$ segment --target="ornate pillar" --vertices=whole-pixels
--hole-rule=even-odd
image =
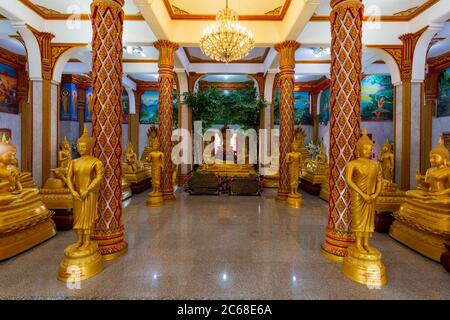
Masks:
[[[330,17],[332,38],[331,47],[330,120],[330,167],[329,186],[330,190],[328,216],[328,222],[326,230],[325,241],[321,247],[322,254],[335,261],[342,261],[347,251],[348,244],[355,241],[350,230],[351,214],[349,209],[350,201],[350,193],[344,177],[346,164],[354,159],[356,143],[360,135],[360,78],[362,66],[362,31],[363,5],[360,0],[331,0],[332,11]]]
[[[159,50],[159,57],[158,61],[159,73],[159,77],[158,90],[159,94],[158,109],[158,127],[161,150],[164,154],[164,168],[162,172],[162,177],[161,190],[164,200],[174,199],[172,177],[172,161],[171,157],[172,145],[171,137],[172,133],[173,114],[173,110],[174,66],[174,53],[179,48],[178,44],[165,40],[159,40],[154,43],[154,47]]]
[[[92,238],[98,242],[100,252],[106,260],[111,260],[127,252],[127,244],[124,239],[124,227],[122,221],[122,189],[121,185],[122,173],[121,159],[122,151],[121,141],[122,135],[121,117],[122,107],[122,39],[124,12],[122,8],[125,0],[94,0],[91,5],[91,18],[93,35],[92,42],[92,67],[93,109],[92,132],[96,140],[94,148],[94,155],[104,163],[104,177],[101,187],[98,208],[99,217]]]
[[[279,174],[280,174],[277,200],[281,201],[285,201],[289,192],[289,184],[288,167],[286,161],[286,155],[290,150],[294,135],[294,79],[295,57],[295,51],[300,47],[300,43],[293,41],[285,41],[274,46],[280,57],[280,71],[279,75],[280,97],[280,122],[279,155]]]
[[[88,89],[89,85],[84,83],[81,83],[77,84],[77,106],[78,114],[79,134],[80,137],[83,133],[84,127],[84,120],[86,104],[86,90]]]
[[[415,172],[420,170],[420,150],[421,138],[419,133],[421,132],[421,100],[422,84],[419,82],[412,82],[412,71],[414,51],[417,42],[421,35],[425,30],[423,29],[418,32],[405,34],[399,37],[402,42],[401,79],[401,92],[397,91],[396,94],[400,94],[401,104],[397,104],[397,108],[402,108],[395,114],[399,116],[396,120],[397,131],[396,138],[396,145],[400,146],[396,150],[396,159],[401,161],[397,161],[396,174],[399,179],[397,181],[401,189],[406,190],[410,189],[411,185],[414,181]]]

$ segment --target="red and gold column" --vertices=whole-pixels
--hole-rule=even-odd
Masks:
[[[83,133],[84,127],[84,122],[86,103],[86,91],[89,87],[88,84],[84,83],[78,83],[77,86],[77,103],[78,115],[79,131],[79,135],[80,137]]]
[[[172,174],[172,161],[171,157],[172,147],[171,135],[172,137],[173,109],[174,69],[174,53],[179,48],[178,44],[165,40],[159,40],[154,43],[154,47],[159,50],[159,57],[158,61],[159,73],[159,80],[158,91],[159,95],[158,108],[158,127],[161,150],[164,154],[164,167],[162,174],[161,192],[164,200],[169,200],[175,198],[173,191]]]
[[[360,78],[362,67],[362,32],[363,6],[361,0],[331,0],[332,13],[330,17],[332,38],[331,47],[331,60],[330,107],[331,111],[330,120],[330,170],[329,183],[330,193],[329,198],[328,221],[326,232],[325,241],[322,245],[321,252],[327,257],[336,261],[342,261],[347,252],[347,246],[355,240],[350,230],[351,220],[351,214],[349,209],[350,201],[350,193],[344,177],[346,164],[355,158],[356,143],[360,135]]]
[[[285,201],[289,192],[289,184],[288,167],[286,161],[286,155],[290,150],[292,142],[294,138],[294,85],[295,51],[300,47],[300,43],[293,41],[285,41],[274,46],[280,57],[280,71],[278,80],[280,88],[280,104],[279,108],[280,112],[280,125],[279,130],[280,134],[279,141],[279,174],[280,174],[277,200],[281,201]]]
[[[124,13],[123,8],[124,0],[94,0],[91,5],[91,18],[93,35],[92,42],[92,69],[93,109],[92,132],[96,140],[94,148],[94,156],[98,157],[104,164],[104,179],[101,186],[98,207],[99,218],[96,224],[95,232],[92,238],[98,242],[100,252],[106,260],[111,260],[125,253],[127,249],[127,244],[124,239],[124,227],[122,223],[122,188],[121,184],[122,174],[121,158],[122,154],[121,138],[122,134],[121,118],[122,106],[121,98],[122,94],[122,38]]]

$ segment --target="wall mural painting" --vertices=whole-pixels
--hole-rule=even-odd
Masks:
[[[75,84],[71,83],[64,83],[61,90],[61,101],[60,120],[65,121],[63,120],[70,121],[78,121],[77,98],[77,89]]]
[[[141,99],[140,122],[142,124],[158,124],[158,91],[146,91],[142,94]]]
[[[437,113],[437,117],[450,116],[450,67],[443,70],[439,79],[438,88],[438,94]]]
[[[17,114],[19,113],[17,100],[16,99],[16,92],[18,79],[17,74],[13,68],[4,64],[0,64],[0,112],[12,113]]]
[[[88,87],[86,91],[86,103],[84,117],[84,122],[92,122],[93,110],[93,91],[92,87]]]
[[[330,89],[328,88],[323,91],[322,92],[320,96],[318,122],[324,126],[328,125],[328,124],[330,117]]]
[[[122,122],[123,124],[127,124],[128,122],[129,106],[130,108],[129,96],[126,90],[123,90],[122,95]]]
[[[309,92],[303,92],[298,91],[294,92],[294,124],[297,125],[299,124],[304,125],[312,125],[312,120],[310,108],[310,97]]]
[[[393,120],[393,87],[391,81],[391,77],[386,75],[371,75],[363,78],[361,85],[361,121],[382,121]]]

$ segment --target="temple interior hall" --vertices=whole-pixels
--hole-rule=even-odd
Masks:
[[[450,0],[209,0],[107,0],[1,0],[0,11],[0,299],[264,299],[309,300],[450,299]]]

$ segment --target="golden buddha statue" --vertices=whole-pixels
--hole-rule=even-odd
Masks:
[[[373,143],[367,135],[365,128],[363,134],[356,144],[357,159],[350,161],[346,167],[345,178],[350,190],[350,209],[352,217],[351,230],[355,237],[355,244],[350,245],[347,250],[348,254],[344,259],[342,269],[343,273],[349,278],[357,282],[368,285],[379,286],[384,285],[387,281],[385,268],[381,261],[381,253],[376,249],[369,245],[369,240],[374,231],[375,207],[375,202],[381,191],[382,183],[382,170],[380,165],[371,159],[373,148]]]
[[[19,170],[19,179],[23,188],[38,188],[33,180],[30,172],[23,172]],[[11,136],[8,142],[7,140],[7,144],[9,144],[13,149],[12,153],[11,151],[10,165],[15,166],[13,167],[19,168],[19,164],[17,159],[16,156],[17,153],[16,146],[13,144]]]
[[[319,152],[314,159],[309,158],[305,159],[301,168],[301,173],[302,189],[312,194],[317,195],[320,193],[321,186],[324,181],[328,179],[328,174],[329,170],[327,161],[327,157],[324,150],[323,146],[319,146]]]
[[[6,259],[22,252],[52,237],[56,234],[54,223],[51,218],[53,212],[47,209],[40,199],[39,192],[36,188],[24,188],[20,180],[20,170],[14,165],[15,159],[16,147],[7,141],[3,134],[0,145],[0,252],[0,260]]]
[[[143,165],[137,158],[137,156],[133,149],[131,142],[130,140],[126,146],[124,153],[124,160],[122,163],[123,175],[130,184],[133,193],[139,193],[146,189],[150,188],[150,170]]]
[[[394,155],[392,151],[392,147],[387,138],[384,145],[381,149],[378,158],[378,162],[380,163],[382,170],[382,189],[380,194],[376,201],[375,206],[376,213],[375,220],[375,225],[376,231],[384,233],[388,232],[390,226],[394,219],[392,215],[393,212],[398,211],[401,205],[405,200],[405,192],[398,189],[397,185],[393,181],[394,159]]]
[[[152,146],[152,151],[148,155],[147,162],[151,163],[152,187],[152,191],[148,195],[147,206],[158,206],[162,205],[163,201],[162,195],[160,191],[161,180],[161,176],[164,164],[164,153],[160,150],[160,146],[159,139],[153,141]]]
[[[42,200],[47,207],[55,211],[53,218],[58,229],[65,230],[69,230],[72,228],[73,220],[73,215],[72,211],[73,207],[73,197],[67,185],[67,173],[68,167],[72,158],[70,145],[65,136],[58,153],[58,168],[52,169],[51,171],[53,177],[48,178],[40,192]]]
[[[290,189],[286,202],[286,206],[292,208],[299,208],[303,207],[303,200],[301,195],[298,191],[299,179],[299,168],[301,167],[302,159],[302,155],[300,152],[300,145],[298,141],[294,141],[291,145],[291,151],[286,156],[286,162],[288,166]]]
[[[152,151],[152,146],[154,141],[158,140],[158,130],[156,126],[152,125],[148,128],[147,133],[147,144],[144,149],[143,153],[141,156],[141,162],[143,162],[144,166],[149,168],[151,163],[147,162],[147,161],[149,153]]]
[[[425,177],[418,173],[416,175],[418,185],[415,190],[410,190],[406,192],[406,202],[403,203],[398,211],[394,213],[395,220],[391,227],[389,233],[392,237],[424,255],[434,260],[439,261],[441,255],[446,251],[444,243],[450,243],[450,160],[449,151],[444,145],[442,137],[440,137],[437,146],[431,150],[429,155],[431,167],[426,172]]]
[[[310,158],[310,154],[305,144],[306,133],[304,129],[299,125],[295,130],[294,133],[294,140],[299,146],[299,151],[302,155],[303,162]]]
[[[67,171],[67,185],[73,196],[74,200],[74,223],[73,228],[76,232],[77,242],[69,246],[64,251],[64,259],[59,266],[58,280],[69,282],[76,280],[85,280],[95,275],[103,270],[103,259],[98,250],[97,242],[91,240],[91,233],[98,218],[97,206],[100,186],[103,178],[103,163],[97,158],[91,155],[95,140],[88,135],[86,126],[84,132],[77,142],[77,148],[80,158],[70,161]]]

